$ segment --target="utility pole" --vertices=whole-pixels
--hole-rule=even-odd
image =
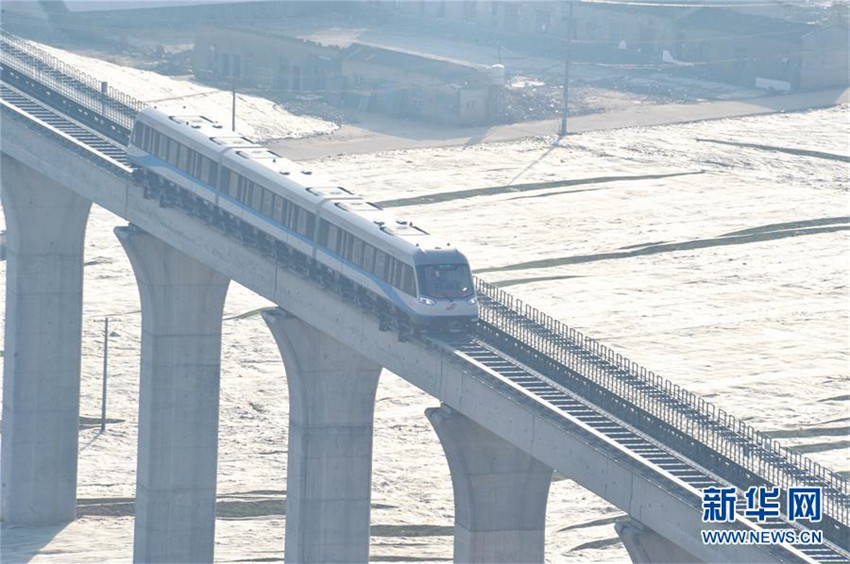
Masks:
[[[570,69],[572,53],[573,17],[573,8],[574,2],[571,0],[570,5],[567,30],[567,39],[565,45],[564,79],[563,86],[563,104],[560,129],[559,134],[562,137],[567,135],[567,118],[569,110],[569,89]]]
[[[232,131],[236,132],[236,126],[235,128],[236,122],[236,77],[235,72],[232,77]]]
[[[101,424],[100,429],[101,433],[105,432],[106,426],[107,373],[108,353],[109,323],[108,316],[104,321],[103,361],[102,392],[101,419]]]

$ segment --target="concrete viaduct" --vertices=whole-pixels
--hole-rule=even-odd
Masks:
[[[0,517],[6,525],[31,526],[66,522],[75,518],[80,369],[83,245],[88,214],[92,201],[130,222],[115,232],[131,260],[143,305],[134,559],[140,562],[213,561],[221,315],[230,279],[281,306],[263,315],[280,350],[290,393],[285,557],[290,562],[362,562],[368,560],[374,398],[381,368],[387,368],[442,402],[442,408],[426,410],[448,458],[455,496],[454,558],[459,562],[543,562],[546,498],[554,468],[628,513],[631,518],[617,529],[634,562],[705,561],[845,561],[848,554],[841,541],[847,526],[846,483],[742,432],[743,425],[686,392],[653,379],[629,362],[480,282],[483,328],[466,340],[448,342],[430,339],[399,342],[395,334],[379,330],[379,320],[242,241],[217,230],[180,207],[164,207],[146,196],[106,134],[96,144],[70,131],[81,124],[23,91],[51,86],[20,50],[24,43],[4,36],[2,116],[2,200],[8,228],[6,315],[0,492]],[[743,485],[749,480],[786,486],[791,474],[800,483],[818,483],[840,492],[829,500],[824,543],[818,546],[708,545],[701,542],[701,486]],[[739,514],[721,528],[747,531],[771,528]],[[95,119],[86,134],[102,128]]]

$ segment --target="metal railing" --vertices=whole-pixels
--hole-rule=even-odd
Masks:
[[[621,399],[719,453],[770,485],[778,486],[785,492],[791,487],[818,486],[823,488],[823,511],[844,528],[850,524],[850,482],[804,456],[781,446],[778,442],[694,394],[640,366],[605,346],[560,322],[483,280],[476,278],[476,288],[480,302],[480,322],[492,325],[531,348],[552,359]]]
[[[73,102],[130,131],[136,115],[146,104],[77,69],[34,45],[5,31],[0,31],[0,61],[3,65],[28,77]]]

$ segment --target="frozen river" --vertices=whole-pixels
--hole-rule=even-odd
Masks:
[[[850,472],[850,387],[848,383],[848,228],[848,108],[576,135],[556,144],[554,139],[334,157],[310,165],[447,239],[465,251],[477,273],[523,299],[800,450],[835,471]],[[99,416],[102,317],[110,316],[109,429],[103,436],[92,426],[80,431],[79,519],[60,530],[1,530],[0,560],[12,562],[37,554],[35,561],[131,561],[138,388],[139,300],[130,265],[111,230],[122,221],[101,209],[93,209],[86,246],[82,416]],[[285,512],[287,388],[278,352],[256,309],[271,304],[234,284],[229,293],[224,320],[219,468],[219,513],[216,554],[220,561],[282,559]],[[450,478],[440,445],[422,413],[436,402],[391,373],[383,373],[376,406],[371,558],[382,561],[442,561],[451,559],[453,506]],[[627,556],[612,527],[621,512],[561,476],[551,487],[547,524],[548,561],[621,561]],[[300,135],[330,131],[334,125],[274,112],[257,101],[256,111],[242,114],[251,132],[267,138],[285,131]],[[93,62],[89,71],[144,99],[120,69]],[[148,89],[174,97],[193,85],[152,86],[154,78],[144,77]],[[813,151],[804,155],[765,147]]]

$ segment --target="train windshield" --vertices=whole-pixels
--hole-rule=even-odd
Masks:
[[[439,264],[418,267],[420,295],[435,298],[443,298],[454,299],[471,297],[473,293],[473,285],[468,266],[464,264]]]

